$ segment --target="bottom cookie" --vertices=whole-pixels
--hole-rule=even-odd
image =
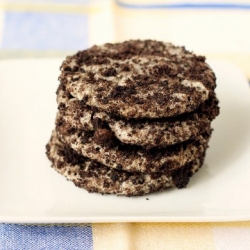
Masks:
[[[164,190],[170,187],[184,188],[188,183],[190,178],[202,165],[204,157],[195,160],[176,170],[169,173],[169,175],[157,173],[152,174],[134,173],[113,169],[105,166],[97,162],[77,154],[74,150],[66,146],[58,140],[56,132],[53,132],[50,140],[46,147],[46,153],[49,159],[52,163],[52,167],[58,172],[74,183],[78,187],[83,188],[90,192],[95,192],[103,194],[113,194],[129,196],[139,196],[150,193]]]

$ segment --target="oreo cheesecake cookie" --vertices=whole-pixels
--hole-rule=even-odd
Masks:
[[[60,82],[57,92],[58,113],[56,119],[56,125],[46,149],[46,153],[54,169],[71,181],[77,186],[91,192],[132,196],[141,195],[164,190],[169,187],[185,188],[190,178],[202,165],[212,132],[211,123],[219,113],[218,100],[215,93],[216,83],[216,77],[204,57],[195,55],[184,48],[157,41],[147,40],[131,40],[120,43],[95,46],[67,57],[61,67]]]
[[[79,130],[94,131],[94,123],[97,119],[102,123],[107,124],[109,128],[121,142],[129,144],[139,145],[149,149],[155,147],[161,148],[183,142],[191,139],[195,139],[198,135],[209,129],[211,122],[219,113],[218,101],[215,95],[213,95],[201,105],[199,107],[195,112],[186,113],[176,117],[152,119],[123,119],[105,112],[96,110],[90,107],[83,102],[78,100],[75,98],[68,98],[69,94],[66,93],[59,88],[58,91],[58,104],[61,116],[61,119],[72,127]]]
[[[79,52],[73,56],[69,56],[63,63],[61,67],[61,72],[60,81],[68,92],[79,100],[83,100],[89,106],[126,118],[151,118],[170,117],[193,111],[202,103],[208,99],[215,86],[215,76],[213,72],[206,62],[204,57],[194,55],[186,50],[182,47],[177,47],[170,44],[155,41],[148,40],[144,41],[128,41],[123,43],[111,44],[106,44],[102,46],[94,46],[90,49]]]
[[[190,140],[183,143],[176,144],[169,147],[161,148],[152,148],[149,150],[136,146],[122,143],[113,135],[111,131],[106,128],[97,128],[94,133],[91,131],[87,132],[73,129],[67,126],[67,124],[61,122],[59,116],[59,121],[56,127],[57,135],[60,140],[79,154],[101,163],[111,168],[133,172],[152,173],[159,172],[163,173],[173,169],[177,169],[189,162],[203,155],[206,150],[211,131],[209,130],[200,135],[194,140]]]
[[[62,143],[58,139],[57,135],[54,131],[46,148],[47,148],[46,153],[53,165],[52,165],[55,170],[72,182],[78,187],[84,188],[90,192],[97,192],[101,193],[122,195],[129,196],[134,196],[143,195],[158,191],[162,191],[170,187],[174,187],[181,188],[187,185],[190,177],[199,169],[202,164],[204,156],[202,156],[188,163],[181,168],[164,174],[156,173],[152,174],[127,172],[122,170],[116,170],[78,154],[73,150]]]

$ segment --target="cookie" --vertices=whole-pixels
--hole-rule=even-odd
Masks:
[[[136,196],[164,190],[170,187],[184,188],[188,183],[191,176],[201,167],[204,158],[197,159],[183,167],[177,171],[174,171],[168,175],[156,174],[158,173],[152,174],[130,173],[123,171],[115,170],[107,167],[97,162],[84,157],[78,154],[60,142],[57,137],[54,131],[50,140],[46,147],[46,154],[52,163],[52,167],[58,172],[74,183],[78,187],[83,188],[90,192],[95,192],[105,194],[113,194],[129,196]]]
[[[94,130],[94,124],[95,119],[99,119],[107,123],[107,124],[117,138],[123,143],[139,145],[148,149],[153,147],[157,147],[161,148],[183,142],[190,139],[193,139],[209,128],[211,122],[219,113],[218,101],[215,95],[213,95],[201,105],[198,109],[191,113],[183,114],[180,116],[172,118],[150,119],[131,119],[127,120],[116,117],[104,112],[95,111],[88,106],[83,101],[79,101],[75,98],[69,98],[67,93],[60,89],[58,91],[58,99],[59,109],[62,114],[61,116],[63,120],[71,126],[79,130]]]
[[[138,172],[149,173],[160,172],[165,173],[170,170],[179,168],[199,157],[204,154],[207,147],[208,141],[211,133],[210,129],[197,137],[195,140],[191,140],[183,143],[174,145],[163,149],[154,148],[147,150],[141,147],[122,143],[116,139],[112,132],[107,128],[99,128],[94,131],[80,131],[73,128],[61,120],[59,115],[57,119],[56,131],[59,139],[77,152],[77,153],[89,158],[97,161],[109,167],[130,172]]]
[[[90,106],[114,115],[122,117],[126,119],[133,118],[152,118],[171,117],[195,110],[202,103],[209,98],[209,96],[216,86],[214,73],[205,61],[205,57],[199,56],[187,51],[184,47],[177,47],[172,44],[149,40],[142,41],[138,40],[132,40],[121,43],[111,44],[107,44],[100,46],[94,46],[89,49],[79,52],[72,56],[68,56],[61,66],[61,74],[59,78],[61,83],[66,90],[74,97]]]

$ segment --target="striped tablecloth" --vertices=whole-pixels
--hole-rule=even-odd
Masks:
[[[185,44],[188,49],[216,58],[225,58],[232,61],[239,66],[250,79],[250,1],[243,1],[239,3],[214,1],[209,4],[195,1],[187,3],[183,1],[121,1],[55,0],[31,0],[27,1],[9,0],[0,0],[0,58],[54,57],[67,55],[86,48],[91,45],[117,41],[133,38],[151,38],[173,42],[181,45]],[[228,250],[250,250],[250,222],[229,222],[227,223],[127,223],[81,224],[34,225],[0,224],[0,250],[57,249],[111,249],[153,249]]]

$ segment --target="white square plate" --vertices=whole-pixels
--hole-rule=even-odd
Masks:
[[[164,192],[140,197],[128,198],[109,195],[91,194],[74,186],[50,167],[50,163],[45,156],[45,145],[49,139],[54,123],[56,111],[56,97],[55,93],[58,83],[59,67],[63,59],[29,59],[25,60],[6,60],[0,62],[0,222],[31,223],[116,222],[146,222],[223,221],[250,220],[250,93],[247,81],[237,68],[225,62],[214,61],[210,63],[216,74],[218,79],[217,93],[220,100],[221,114],[213,123],[214,130],[204,166],[191,180],[187,188],[182,190],[170,189]]]

